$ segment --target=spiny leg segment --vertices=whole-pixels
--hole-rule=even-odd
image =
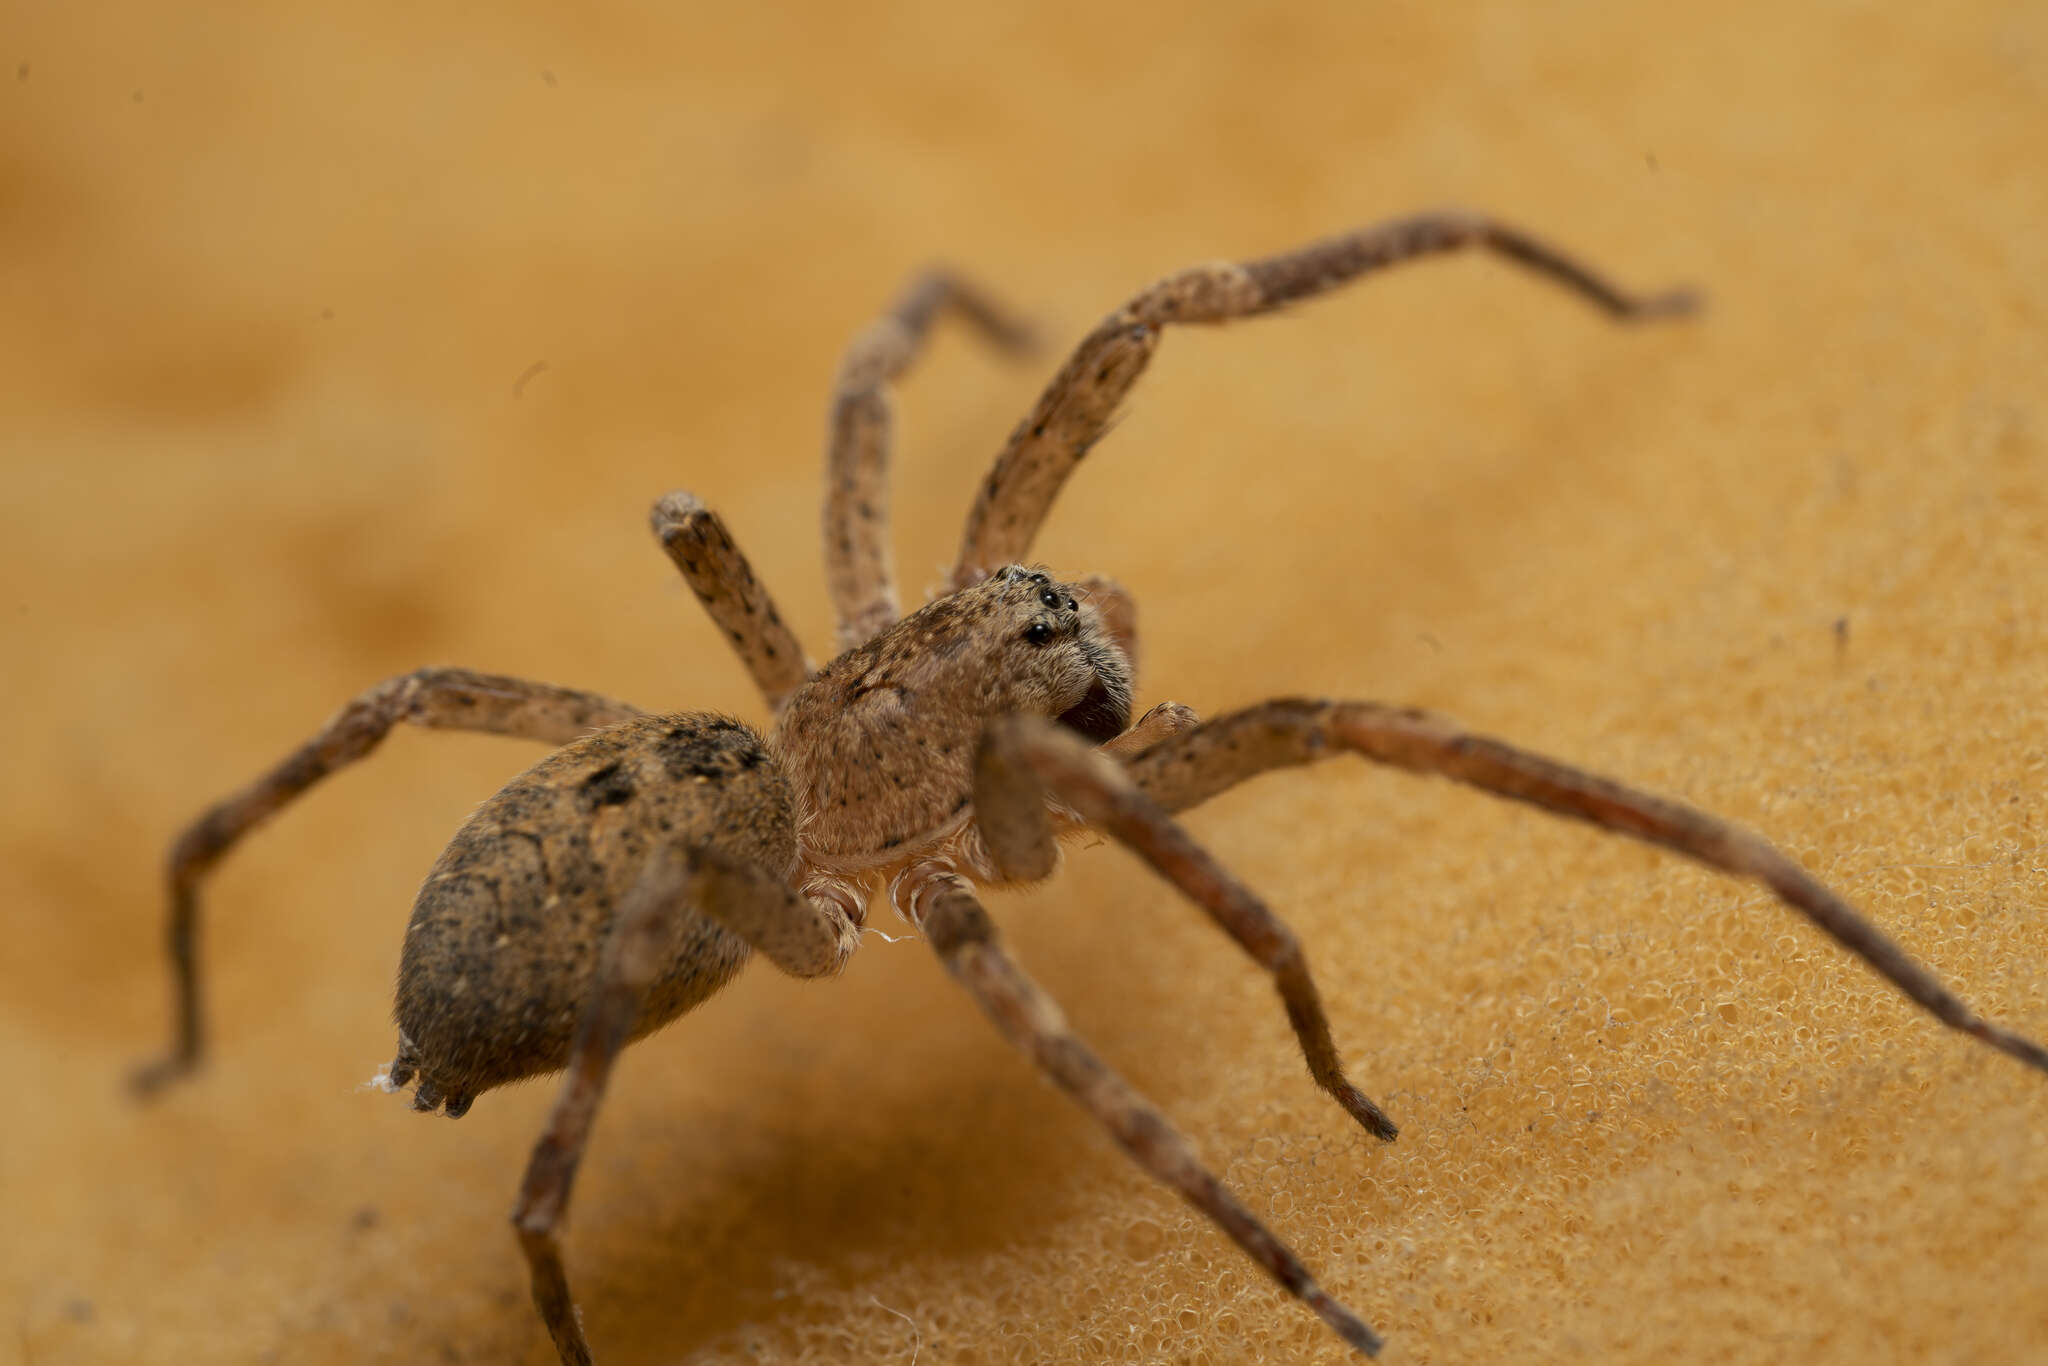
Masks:
[[[1398,1134],[1392,1119],[1345,1076],[1320,996],[1299,943],[1289,927],[1133,783],[1123,766],[1088,748],[1073,734],[1041,718],[1016,714],[991,724],[977,755],[973,800],[977,827],[997,865],[1012,877],[1042,877],[1053,871],[1053,829],[1044,801],[1047,794],[1071,808],[1089,825],[1124,843],[1210,915],[1216,924],[1273,977],[1313,1079],[1368,1131],[1385,1141]],[[1145,754],[1183,742],[1196,730],[1165,736]]]
[[[980,289],[950,272],[932,269],[914,280],[888,312],[855,337],[844,355],[830,407],[823,531],[827,584],[837,612],[840,650],[863,643],[899,619],[899,602],[889,546],[888,477],[894,411],[886,388],[910,367],[938,312],[950,309],[1001,350],[1021,355],[1035,347],[1031,329]]]
[[[1269,1231],[1200,1161],[1192,1146],[1156,1108],[1112,1070],[1070,1029],[1060,1009],[1009,956],[986,912],[965,880],[942,863],[926,862],[907,869],[891,890],[897,907],[923,931],[951,975],[971,993],[1004,1036],[1093,1116],[1133,1160],[1216,1224],[1277,1283],[1311,1307],[1346,1343],[1369,1355],[1377,1354],[1382,1342],[1363,1320],[1320,1287],[1296,1254]]]
[[[1473,735],[1445,717],[1376,703],[1279,699],[1205,722],[1193,730],[1164,740],[1128,764],[1129,781],[1166,811],[1185,810],[1258,773],[1348,753],[1412,772],[1443,777],[1677,852],[1714,869],[1761,883],[1873,968],[1937,1019],[2047,1073],[2048,1048],[1981,1018],[1927,969],[1859,912],[1765,840],[1720,818],[1488,738]]]
[[[1061,486],[1108,428],[1119,405],[1144,370],[1168,325],[1221,323],[1263,314],[1342,286],[1374,271],[1409,260],[1472,247],[1488,249],[1565,286],[1619,320],[1643,320],[1689,314],[1698,300],[1685,290],[1649,296],[1631,295],[1560,250],[1519,230],[1470,212],[1437,212],[1378,224],[1262,260],[1195,266],[1148,287],[1103,321],[1083,340],[1006,443],[981,487],[968,518],[952,579],[954,589],[976,582],[994,567],[1024,559]]]
[[[772,715],[813,672],[799,642],[718,515],[687,490],[668,494],[655,504],[650,519],[653,530],[669,556],[753,678]]]
[[[675,916],[695,911],[719,921],[793,977],[818,977],[839,971],[858,944],[858,930],[838,908],[806,899],[763,872],[709,850],[662,849],[651,857],[633,891],[622,901],[607,938],[556,1101],[524,1175],[511,1220],[529,1265],[534,1301],[565,1366],[589,1366],[592,1356],[575,1310],[562,1258],[560,1236],[574,1182],[615,1058],[627,1042],[648,991],[667,964]]]
[[[599,728],[641,716],[640,709],[601,695],[521,679],[452,668],[427,668],[381,682],[350,701],[319,733],[265,775],[207,811],[175,840],[168,858],[168,943],[176,1004],[173,1044],[167,1056],[140,1067],[131,1076],[132,1088],[145,1097],[196,1068],[204,1053],[204,1028],[196,944],[201,884],[214,865],[246,834],[324,778],[369,754],[399,722],[430,728],[488,732],[559,745]]]

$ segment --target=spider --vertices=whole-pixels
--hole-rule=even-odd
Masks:
[[[1943,1022],[2048,1072],[2048,1049],[1982,1019],[1859,913],[1766,842],[1715,817],[1464,730],[1446,718],[1372,702],[1278,699],[1201,723],[1187,707],[1164,701],[1130,722],[1138,647],[1133,600],[1110,578],[1067,580],[1022,562],[1059,489],[1100,436],[1172,324],[1216,324],[1277,310],[1397,263],[1471,247],[1496,252],[1629,321],[1690,313],[1689,293],[1632,296],[1533,236],[1478,215],[1443,211],[1375,225],[1258,261],[1193,267],[1144,289],[1087,335],[1011,435],[976,497],[944,595],[901,616],[887,541],[890,386],[911,364],[936,315],[950,310],[1002,349],[1026,350],[1030,331],[980,290],[945,271],[924,274],[846,351],[830,407],[823,545],[841,652],[814,668],[717,515],[687,492],[660,499],[651,522],[666,551],[750,672],[774,720],[766,733],[720,715],[651,713],[594,693],[457,669],[427,668],[372,686],[273,770],[207,811],[170,849],[168,934],[177,1006],[172,1051],[134,1076],[145,1095],[197,1067],[204,1047],[195,944],[201,882],[237,840],[322,779],[371,752],[398,723],[512,735],[560,746],[483,805],[455,836],[420,889],[400,956],[396,1056],[378,1078],[386,1090],[412,1086],[414,1109],[460,1117],[483,1091],[523,1077],[567,1070],[512,1211],[538,1309],[564,1364],[592,1360],[566,1278],[559,1238],[577,1169],[617,1051],[721,989],[755,952],[802,979],[837,974],[855,951],[877,894],[917,929],[1002,1033],[1107,1129],[1132,1159],[1195,1206],[1354,1349],[1376,1354],[1381,1340],[1215,1177],[1163,1115],[1099,1059],[1004,947],[974,888],[1049,877],[1063,836],[1093,828],[1123,842],[1206,912],[1274,981],[1313,1079],[1372,1135],[1393,1140],[1395,1123],[1346,1077],[1302,949],[1288,926],[1172,818],[1260,772],[1344,754],[1452,780],[1647,842],[1765,885]]]

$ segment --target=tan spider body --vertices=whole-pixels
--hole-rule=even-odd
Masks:
[[[887,384],[908,366],[938,310],[950,307],[1003,346],[1022,347],[1027,333],[981,294],[942,274],[924,277],[849,349],[831,409],[824,532],[842,653],[815,670],[718,518],[687,493],[659,501],[652,521],[666,550],[751,672],[776,723],[764,734],[724,716],[651,714],[598,695],[455,669],[427,669],[372,687],[273,771],[205,813],[172,847],[170,940],[180,1002],[173,1053],[137,1075],[145,1093],[194,1068],[203,1052],[194,938],[202,878],[241,836],[327,774],[367,754],[398,722],[517,735],[561,746],[477,810],[422,886],[402,953],[391,1087],[413,1085],[415,1108],[461,1115],[484,1089],[566,1067],[560,1096],[529,1166],[514,1214],[540,1312],[566,1364],[591,1360],[561,1262],[558,1228],[613,1058],[625,1043],[675,1018],[725,985],[755,951],[797,977],[835,974],[852,954],[877,896],[913,923],[1003,1033],[1098,1120],[1133,1158],[1199,1209],[1350,1344],[1370,1354],[1380,1340],[1205,1168],[1191,1145],[1070,1031],[1056,1006],[1013,961],[973,893],[975,884],[1040,879],[1055,870],[1059,834],[1094,828],[1124,843],[1195,902],[1273,978],[1314,1080],[1370,1132],[1391,1140],[1395,1125],[1343,1072],[1305,955],[1284,923],[1186,834],[1171,815],[1261,772],[1341,754],[1448,778],[1655,844],[1766,885],[1944,1022],[2048,1072],[2048,1050],[1981,1019],[1852,908],[1759,838],[1704,814],[1465,731],[1443,719],[1369,702],[1277,700],[1199,724],[1188,708],[1164,702],[1130,725],[1137,653],[1134,604],[1106,578],[1064,582],[1021,561],[1062,483],[1106,428],[1169,325],[1222,322],[1277,309],[1406,258],[1485,246],[1566,285],[1621,319],[1687,312],[1686,295],[1635,300],[1536,239],[1472,215],[1437,213],[1366,229],[1260,262],[1195,267],[1143,291],[1088,334],[1011,437],[974,503],[948,593],[900,621],[886,540]]]
[[[990,719],[1014,713],[1061,716],[1096,739],[1167,734],[1193,717],[1167,703],[1143,730],[1129,731],[1130,663],[1096,610],[1042,572],[1017,568],[941,600],[835,661],[797,691],[766,738],[734,719],[707,715],[643,716],[608,726],[558,749],[495,795],[466,823],[424,882],[407,935],[396,1004],[402,1039],[389,1074],[393,1085],[417,1083],[416,1104],[460,1116],[483,1090],[564,1066],[609,927],[660,846],[721,866],[701,897],[674,906],[654,956],[660,962],[629,1031],[635,1038],[671,1021],[731,980],[755,948],[784,970],[805,978],[838,972],[857,947],[871,897],[909,867],[941,862],[985,883],[1002,879],[970,817],[975,751]]]

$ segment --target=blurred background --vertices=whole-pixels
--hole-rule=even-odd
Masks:
[[[781,6],[266,4],[15,6],[0,41],[0,699],[12,724],[0,785],[0,1037],[17,1081],[0,1157],[0,1352],[26,1363],[551,1361],[504,1215],[552,1089],[495,1092],[453,1126],[357,1088],[393,1052],[388,993],[413,889],[463,816],[538,753],[510,740],[407,731],[250,840],[213,879],[204,942],[217,1047],[204,1075],[149,1109],[118,1094],[121,1071],[165,1036],[159,860],[180,824],[290,750],[356,691],[422,663],[458,664],[760,719],[749,684],[645,531],[650,501],[685,486],[719,508],[815,654],[830,642],[815,523],[825,397],[841,346],[925,262],[953,262],[1041,321],[1054,352],[1011,365],[947,327],[902,390],[896,502],[905,590],[937,581],[984,466],[1072,340],[1140,284],[1188,263],[1274,252],[1343,227],[1443,203],[1497,211],[1639,287],[1700,283],[1713,305],[1697,323],[1626,331],[1497,261],[1419,264],[1278,319],[1168,338],[1125,419],[1068,487],[1038,550],[1058,570],[1117,574],[1143,601],[1145,705],[1172,696],[1208,714],[1279,693],[1408,701],[1730,815],[1775,837],[2002,1020],[2046,1035],[2048,456],[2048,8],[2038,4]],[[1370,1142],[1307,1083],[1271,988],[1208,924],[1112,848],[1077,850],[1058,884],[992,902],[1024,961],[1333,1290],[1388,1335],[1387,1361],[2022,1361],[2048,1352],[2048,1080],[1935,1026],[1761,892],[1440,784],[1333,764],[1234,791],[1190,823],[1301,932],[1355,1074],[1404,1124],[1398,1144]],[[601,1361],[1341,1361],[1340,1345],[1012,1056],[921,944],[871,941],[839,982],[797,985],[762,969],[623,1062],[579,1188],[567,1253]]]

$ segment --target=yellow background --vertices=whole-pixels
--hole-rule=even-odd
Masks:
[[[2048,8],[2036,3],[1021,8],[264,4],[16,6],[0,29],[0,574],[8,751],[0,793],[0,1032],[10,1099],[0,1150],[0,1353],[32,1362],[546,1361],[505,1212],[551,1089],[490,1094],[458,1125],[354,1088],[393,1052],[387,995],[413,887],[465,812],[537,754],[515,741],[406,732],[248,843],[217,877],[205,932],[218,1049],[204,1077],[150,1110],[117,1094],[120,1071],[163,1036],[158,860],[177,825],[290,749],[357,689],[421,663],[455,663],[757,718],[748,684],[647,535],[646,505],[680,485],[720,508],[814,652],[829,639],[815,528],[824,394],[841,345],[921,262],[950,259],[1042,318],[1060,346],[1155,275],[1441,202],[1500,211],[1643,287],[1697,281],[1714,301],[1698,324],[1627,332],[1498,262],[1420,265],[1277,320],[1170,338],[1121,425],[1071,484],[1039,548],[1055,568],[1116,573],[1143,598],[1146,702],[1173,696],[1209,713],[1283,692],[1400,699],[1729,814],[1776,837],[2002,1020],[2048,1036],[2048,690]],[[1056,886],[993,903],[1024,960],[1334,1290],[1386,1332],[1389,1362],[2021,1361],[2048,1357],[2048,1080],[1934,1025],[1766,896],[1630,845],[1440,785],[1336,763],[1232,792],[1191,823],[1300,930],[1356,1075],[1405,1125],[1391,1148],[1367,1140],[1306,1081],[1270,986],[1200,917],[1111,848],[1079,851]],[[601,1361],[1339,1361],[1338,1344],[1009,1053],[919,944],[871,942],[838,983],[797,985],[762,969],[624,1062],[577,1195],[570,1270]],[[907,586],[936,581],[983,466],[1057,358],[1005,367],[949,328],[904,389],[898,506]]]

